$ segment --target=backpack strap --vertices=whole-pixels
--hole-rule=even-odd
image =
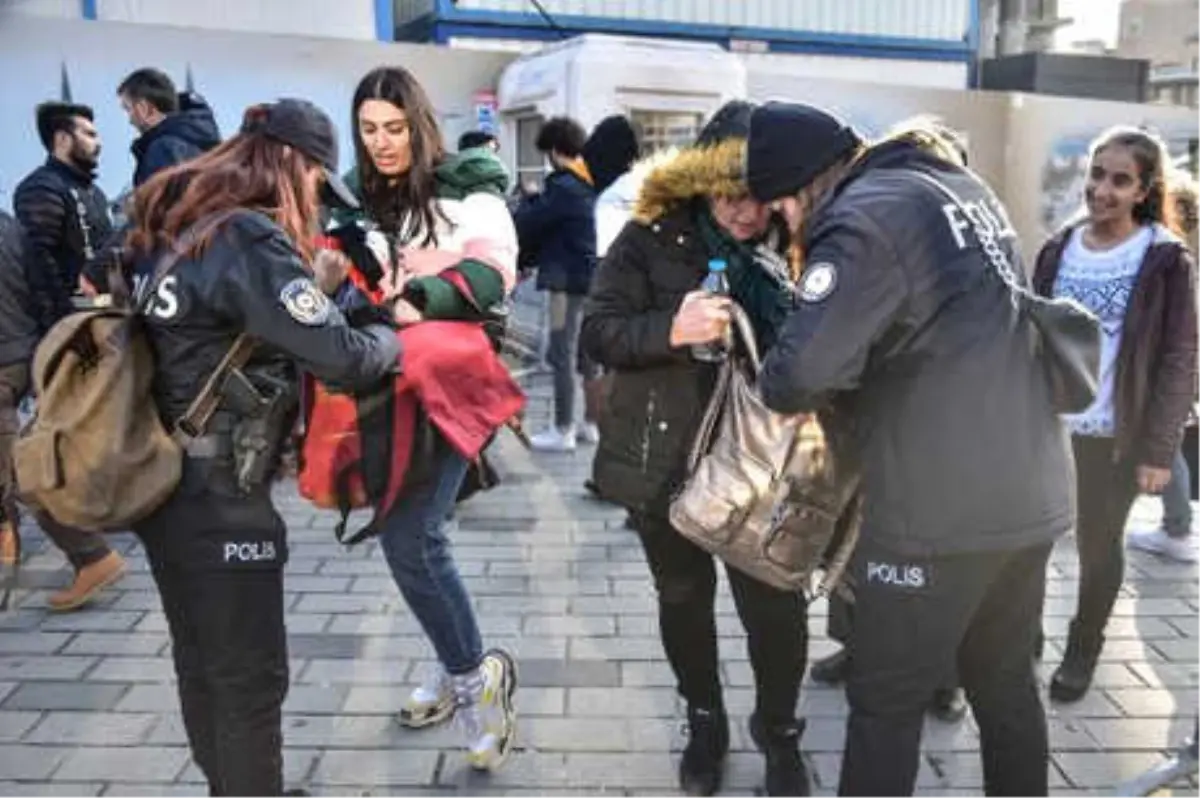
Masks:
[[[221,391],[230,373],[246,366],[258,343],[246,333],[241,333],[209,377],[200,391],[183,415],[175,422],[173,435],[179,443],[184,444],[203,435],[212,416],[218,408],[221,398]]]

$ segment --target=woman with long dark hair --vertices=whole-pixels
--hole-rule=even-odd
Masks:
[[[357,167],[350,180],[360,191],[363,209],[359,217],[343,216],[341,221],[365,226],[375,263],[361,276],[370,289],[380,287],[398,299],[397,312],[412,324],[425,320],[486,321],[489,309],[502,301],[515,283],[517,239],[504,197],[509,177],[492,152],[479,147],[454,155],[445,151],[432,104],[415,78],[401,67],[386,67],[374,70],[360,81],[352,101]],[[400,712],[399,722],[411,728],[426,727],[456,715],[472,767],[494,770],[507,758],[515,738],[515,663],[510,655],[499,649],[484,650],[474,609],[451,553],[446,526],[472,464],[450,446],[437,430],[426,424],[432,444],[413,456],[403,495],[380,523],[380,544],[399,589],[436,651],[437,663]]]
[[[1124,577],[1123,536],[1131,505],[1139,493],[1160,494],[1167,485],[1194,395],[1197,373],[1197,332],[1194,263],[1182,241],[1171,232],[1173,208],[1168,199],[1166,182],[1170,163],[1164,142],[1145,130],[1117,128],[1102,135],[1093,145],[1085,191],[1087,218],[1062,230],[1042,248],[1035,271],[1034,285],[1041,295],[1075,298],[1099,316],[1104,331],[1099,392],[1094,404],[1081,414],[1065,418],[1072,435],[1076,469],[1078,514],[1075,537],[1080,558],[1079,605],[1070,625],[1064,658],[1051,681],[1050,696],[1057,701],[1077,701],[1087,692],[1104,642],[1103,633]]]
[[[375,384],[395,369],[400,350],[387,313],[356,330],[311,281],[308,267],[322,184],[347,195],[336,174],[336,136],[330,120],[315,106],[296,99],[248,109],[241,132],[205,155],[156,175],[136,192],[128,245],[134,264],[134,293],[152,292],[145,309],[149,339],[157,359],[152,392],[167,428],[174,428],[243,333],[258,343],[244,375],[269,402],[286,401],[272,389],[295,383],[295,365],[347,390]],[[286,526],[272,505],[269,479],[245,478],[253,469],[243,445],[245,415],[223,400],[206,427],[188,442],[180,485],[164,505],[134,528],[145,547],[169,627],[184,722],[193,756],[214,795],[278,795],[282,793],[281,708],[289,684],[283,597],[283,569],[287,559]],[[153,275],[168,252],[180,255],[175,267],[159,281]],[[260,441],[277,454],[285,431],[279,428],[271,440]]]

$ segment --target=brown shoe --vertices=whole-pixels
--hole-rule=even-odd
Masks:
[[[64,612],[78,609],[91,601],[105,588],[118,581],[125,573],[125,560],[115,551],[110,553],[100,560],[78,570],[72,586],[49,597],[48,604],[51,611]]]
[[[19,531],[16,524],[9,520],[0,521],[0,568],[6,572],[3,581],[3,585],[0,589],[0,611],[6,611],[9,607],[13,591],[16,589],[19,576],[21,553],[21,540]]]

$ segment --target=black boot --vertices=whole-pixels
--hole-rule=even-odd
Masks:
[[[1051,699],[1058,702],[1069,703],[1080,700],[1089,689],[1104,641],[1103,635],[1097,632],[1085,631],[1077,621],[1072,621],[1063,661],[1052,677],[1049,692]]]
[[[845,648],[816,662],[811,666],[810,675],[813,681],[824,684],[833,685],[840,684],[846,679],[850,662],[849,656]]]
[[[712,796],[719,790],[723,776],[725,759],[730,746],[730,735],[727,715],[723,708],[713,710],[688,706],[689,740],[681,759],[679,769],[680,789],[688,796]]]
[[[939,688],[935,693],[929,708],[930,713],[940,721],[948,723],[957,723],[965,717],[968,708],[963,689],[955,687],[956,688]]]
[[[768,726],[755,713],[750,720],[750,733],[755,744],[764,755],[766,762],[765,791],[767,796],[807,796],[811,794],[811,782],[799,748],[805,725],[804,720],[795,720],[784,724]]]

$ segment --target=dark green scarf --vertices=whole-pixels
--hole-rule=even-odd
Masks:
[[[764,352],[774,344],[779,330],[793,306],[793,293],[786,275],[786,263],[759,241],[739,242],[717,224],[704,202],[698,202],[694,212],[695,220],[702,240],[711,257],[723,259],[727,262],[727,273],[732,296],[747,313],[754,328],[759,349]]]

